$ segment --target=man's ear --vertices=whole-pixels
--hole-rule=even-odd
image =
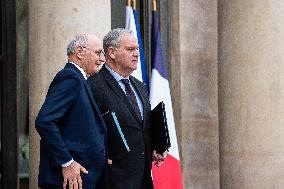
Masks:
[[[116,54],[116,50],[112,47],[109,47],[107,52],[108,56],[112,59],[115,59]]]
[[[84,54],[83,47],[79,46],[77,48],[76,46],[75,53],[78,59],[82,59],[83,58],[82,55]]]

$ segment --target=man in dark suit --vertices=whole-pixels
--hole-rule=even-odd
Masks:
[[[102,113],[112,111],[116,114],[130,151],[128,152],[122,144],[118,136],[112,135],[108,131],[108,137],[118,142],[108,144],[108,164],[105,175],[105,189],[149,189],[153,187],[151,176],[152,155],[153,151],[151,148],[151,112],[147,89],[140,81],[130,75],[133,71],[137,69],[137,65],[139,54],[139,48],[137,40],[129,30],[119,28],[111,31],[104,37],[103,44],[106,55],[106,63],[103,67],[100,73],[93,75],[88,79],[90,83],[94,96],[98,100],[98,105]],[[160,160],[165,157],[155,155],[156,160]]]
[[[67,48],[68,62],[64,68],[55,77],[50,85],[45,101],[35,121],[35,126],[41,138],[40,145],[40,161],[38,181],[39,187],[43,189],[56,188],[75,188],[94,189],[98,183],[107,161],[106,148],[106,127],[96,103],[91,93],[91,90],[87,82],[87,77],[99,71],[105,60],[101,41],[95,36],[91,34],[84,33],[76,36],[69,44]]]

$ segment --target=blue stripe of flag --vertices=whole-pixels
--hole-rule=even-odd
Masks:
[[[156,11],[153,11],[152,14],[153,18],[152,27],[152,58],[151,56],[152,64],[152,69],[156,69],[160,74],[162,77],[168,80],[168,75],[164,65],[162,48],[161,47],[161,42],[159,28],[158,20],[158,16]]]
[[[141,36],[139,23],[138,19],[138,15],[137,10],[133,10],[134,17],[135,21],[136,28],[138,41],[139,45],[139,49],[141,65],[142,77],[144,85],[148,87],[147,88],[149,87],[149,82],[147,74],[147,70],[146,63],[144,55],[143,45]]]

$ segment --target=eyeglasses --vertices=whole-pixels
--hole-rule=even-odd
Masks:
[[[81,47],[84,48],[92,52],[93,52],[98,56],[105,55],[105,52],[102,50],[94,50],[88,47]]]

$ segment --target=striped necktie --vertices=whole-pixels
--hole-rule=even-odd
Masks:
[[[135,112],[138,116],[140,119],[141,120],[142,120],[141,113],[139,109],[139,108],[136,97],[133,90],[132,89],[129,82],[131,82],[127,79],[122,79],[120,80],[124,83],[125,87],[126,94],[128,98],[129,99],[132,106]]]

